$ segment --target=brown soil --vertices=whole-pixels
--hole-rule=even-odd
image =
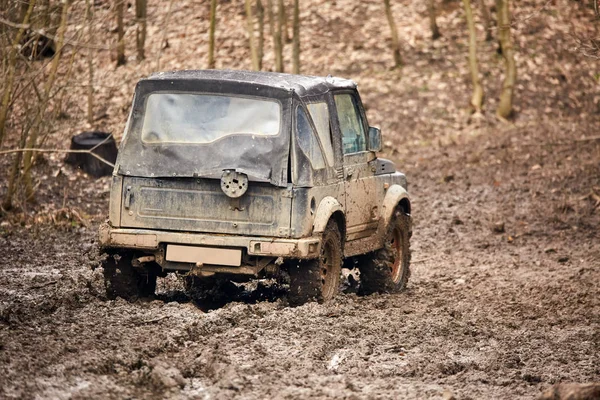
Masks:
[[[410,178],[414,204],[413,267],[408,290],[402,294],[361,297],[345,293],[327,305],[310,304],[296,308],[287,308],[285,295],[260,286],[251,293],[242,293],[221,308],[205,313],[203,304],[190,303],[173,277],[161,281],[158,300],[130,304],[122,300],[108,301],[104,297],[100,270],[91,268],[97,265],[94,228],[15,228],[3,234],[0,243],[5,255],[0,273],[0,383],[4,397],[82,398],[171,396],[219,398],[310,397],[353,398],[440,397],[446,388],[460,398],[498,398],[533,397],[553,383],[597,381],[600,377],[600,299],[597,292],[600,273],[599,215],[588,193],[599,181],[600,144],[574,141],[560,126],[539,126],[533,131],[509,129],[434,150],[419,148],[403,163]],[[505,233],[495,233],[492,227],[503,221]],[[540,138],[549,136],[554,140],[539,144]],[[518,147],[512,144],[518,134]]]
[[[391,60],[385,42],[354,39],[339,48],[325,41],[308,50],[306,73],[321,74],[328,54],[339,54],[332,67],[334,73],[358,80],[372,124],[381,126],[387,141],[386,153],[409,178],[414,222],[412,274],[405,293],[362,297],[348,291],[326,305],[310,304],[290,309],[283,290],[260,282],[226,298],[220,305],[191,302],[174,276],[160,279],[157,300],[132,303],[105,299],[96,245],[97,225],[107,213],[108,178],[93,180],[62,165],[59,157],[45,157],[35,170],[39,203],[2,219],[0,238],[0,398],[441,398],[451,393],[457,398],[534,398],[557,382],[600,382],[600,205],[600,140],[589,140],[600,131],[598,84],[588,60],[569,50],[568,36],[559,28],[568,24],[561,13],[539,12],[535,2],[525,1],[516,13],[522,17],[516,36],[520,82],[515,123],[498,123],[493,116],[501,62],[494,58],[495,44],[482,44],[482,70],[492,71],[483,78],[489,97],[483,118],[471,118],[465,110],[469,93],[461,9],[448,8],[439,22],[444,36],[435,46],[428,41],[424,8],[396,8],[402,34],[412,37],[402,72],[386,69]],[[373,9],[380,3],[365,2],[353,8],[341,0],[328,7],[326,28],[319,14],[305,12],[307,36],[319,21],[320,37],[329,37],[327,29],[350,37],[362,15],[378,15],[361,25],[362,32],[385,35],[385,19]],[[121,97],[109,103],[107,129],[122,130],[133,83],[140,73],[134,61],[114,72],[105,67],[110,79],[128,82]],[[183,44],[173,38],[170,53],[165,54],[165,68],[176,68]],[[231,64],[248,67],[240,49]],[[230,24],[238,26],[240,8]],[[220,46],[241,46],[226,39]],[[237,6],[224,2],[224,12]],[[0,167],[5,168],[10,160],[2,158]],[[184,19],[178,8],[172,17]]]

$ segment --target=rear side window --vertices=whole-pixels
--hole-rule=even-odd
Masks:
[[[308,110],[316,128],[320,140],[324,150],[327,162],[332,167],[334,163],[334,156],[331,137],[329,112],[327,103],[323,102],[318,102],[316,103],[311,103],[307,105]]]
[[[343,153],[346,154],[366,151],[366,137],[362,120],[354,97],[350,94],[339,94],[334,96],[342,135],[343,149]]]
[[[302,151],[306,154],[315,170],[321,169],[325,167],[325,162],[320,147],[313,130],[309,122],[307,115],[302,107],[298,107],[297,110],[296,123],[298,143]]]

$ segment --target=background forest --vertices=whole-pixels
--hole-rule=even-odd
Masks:
[[[24,201],[34,202],[38,180],[34,164],[45,157],[55,158],[62,156],[18,149],[67,149],[70,137],[84,130],[101,130],[120,138],[135,81],[160,70],[211,68],[268,70],[319,75],[333,74],[355,79],[364,89],[374,123],[382,126],[392,144],[399,139],[406,145],[410,141],[451,140],[454,136],[498,126],[556,115],[582,113],[583,117],[597,112],[599,100],[592,90],[598,83],[598,21],[594,2],[572,1],[523,2],[430,0],[422,3],[394,3],[386,0],[363,2],[287,2],[281,0],[233,2],[134,1],[3,1],[1,22],[2,74],[2,102],[0,106],[0,142],[3,166],[7,169],[3,183],[3,209],[25,208]]]
[[[364,398],[559,398],[574,388],[564,384],[600,382],[600,240],[600,22],[596,0],[334,0],[134,0],[0,0],[0,248],[5,256],[0,263],[0,397],[85,398],[125,397]],[[211,311],[187,298],[178,282],[168,277],[160,282],[157,301],[135,304],[105,299],[96,246],[97,225],[108,215],[109,178],[95,179],[63,163],[73,135],[93,130],[111,133],[118,142],[124,129],[135,84],[141,78],[157,71],[206,68],[263,70],[351,78],[358,83],[370,125],[381,127],[385,143],[382,156],[391,158],[408,177],[414,210],[413,262],[408,291],[402,294],[361,297],[349,292],[327,305],[312,304],[287,309],[282,293],[259,284]]]

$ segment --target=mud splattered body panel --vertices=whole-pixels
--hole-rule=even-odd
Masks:
[[[219,180],[211,179],[155,179],[132,177],[125,177],[123,181],[121,218],[120,225],[126,228],[141,228],[193,232],[205,232],[225,234],[284,237],[288,235],[290,223],[291,201],[288,190],[265,183],[251,182],[246,194],[238,199],[229,198],[221,191]]]

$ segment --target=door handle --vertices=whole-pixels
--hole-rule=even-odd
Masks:
[[[132,187],[131,186],[127,186],[126,189],[126,191],[124,203],[124,206],[127,210],[130,206],[132,197],[133,197],[132,191]]]

